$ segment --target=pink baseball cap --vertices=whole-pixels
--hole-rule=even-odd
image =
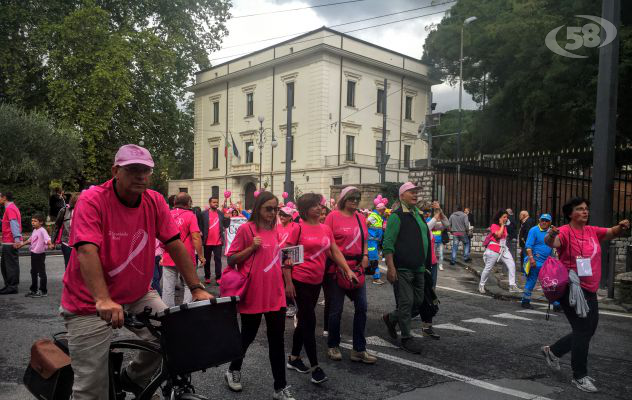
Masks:
[[[420,187],[410,182],[405,182],[399,189],[399,196],[401,196],[404,192],[415,189],[417,189]]]
[[[291,208],[286,206],[284,207],[283,207],[279,210],[281,211],[285,214],[289,216],[292,216],[294,212],[295,211]]]
[[[358,191],[358,189],[356,187],[352,186],[346,186],[341,192],[338,201],[339,201],[343,198],[350,192],[354,190]]]
[[[124,166],[132,164],[140,164],[145,165],[152,168],[154,167],[154,162],[150,153],[147,149],[133,144],[128,144],[120,147],[115,156],[114,165],[119,166]]]

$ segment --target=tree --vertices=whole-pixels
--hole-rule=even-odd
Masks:
[[[585,48],[575,51],[589,57],[582,59],[564,58],[550,51],[544,44],[545,35],[554,28],[563,25],[583,25],[587,21],[574,15],[601,15],[600,2],[584,0],[460,0],[427,39],[424,48],[423,61],[436,67],[433,75],[456,85],[459,70],[460,32],[464,19],[475,15],[479,19],[465,28],[464,45],[464,87],[480,104],[485,89],[487,101],[485,109],[476,114],[472,122],[472,136],[481,138],[485,146],[498,152],[564,148],[589,144],[591,140],[591,128],[594,120],[598,61],[598,50]],[[621,61],[619,109],[624,110],[632,108],[632,100],[625,89],[632,86],[631,60],[632,50],[625,40],[631,36],[630,21],[624,17],[620,31],[621,39]],[[622,124],[619,119],[620,139],[632,140],[632,128],[630,124]]]
[[[0,102],[15,103],[29,109],[46,109],[56,124],[76,127],[80,134],[84,166],[79,180],[81,185],[98,182],[108,178],[111,163],[116,149],[124,143],[142,143],[152,152],[157,164],[156,172],[157,186],[164,188],[166,179],[183,177],[192,168],[193,125],[191,101],[186,95],[186,88],[192,81],[193,71],[211,66],[207,54],[218,49],[226,30],[225,22],[229,16],[230,0],[171,1],[151,0],[124,1],[118,0],[35,0],[27,2],[7,0],[0,6]]]

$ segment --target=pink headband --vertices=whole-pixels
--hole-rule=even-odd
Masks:
[[[348,193],[354,190],[358,191],[358,189],[356,187],[352,186],[347,186],[349,187],[345,187],[341,192],[338,201],[342,200]]]

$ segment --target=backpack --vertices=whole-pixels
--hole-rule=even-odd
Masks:
[[[564,295],[569,283],[569,275],[566,266],[559,260],[549,256],[543,265],[539,273],[539,280],[544,294],[549,302],[554,302],[560,300]]]

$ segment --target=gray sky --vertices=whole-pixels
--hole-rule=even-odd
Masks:
[[[302,33],[324,26],[332,27],[333,25],[426,6],[433,4],[447,2],[445,0],[408,0],[366,0],[353,3],[288,12],[232,19],[228,23],[229,35],[225,38],[222,49],[210,55],[214,65],[291,38],[292,35],[268,41],[261,41],[264,39]],[[348,33],[353,36],[407,55],[419,59],[423,52],[423,45],[428,33],[428,27],[432,24],[438,24],[445,14],[439,11],[448,10],[454,3],[451,3],[372,20],[333,28],[342,32],[406,18],[432,13],[436,14],[380,27]],[[342,0],[233,0],[232,16],[239,16],[311,6],[336,2]],[[458,108],[458,86],[452,87],[446,84],[433,86],[434,102],[438,103],[436,111],[445,111]],[[464,93],[464,108],[473,109],[478,108],[468,94]]]

